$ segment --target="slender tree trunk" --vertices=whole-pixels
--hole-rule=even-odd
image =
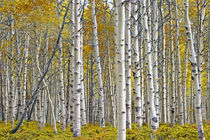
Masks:
[[[131,1],[128,1],[126,5],[126,28],[125,32],[126,44],[126,74],[125,72],[126,76],[126,128],[130,128],[131,130],[131,109],[132,111],[131,104],[131,34],[130,36],[131,32],[130,26],[131,18]]]
[[[70,49],[70,84],[69,82],[70,86],[70,102],[71,100],[70,105],[70,122],[71,132],[73,132],[74,124],[74,100],[75,102],[74,93],[74,34],[75,36],[74,31],[74,23],[75,25],[74,18],[74,8],[75,4],[74,2],[76,1],[72,0],[71,3],[71,5],[70,10],[71,8],[71,13],[70,18],[72,23],[71,26],[72,24],[71,29],[71,41],[72,43]]]
[[[140,60],[139,54],[140,56],[138,41],[138,3],[137,3],[138,1],[136,0],[134,4],[133,5],[134,14],[133,15],[134,19],[133,26],[133,75],[134,79],[133,86],[133,92],[135,96],[135,123],[138,124],[142,125],[141,110],[142,112],[141,103],[141,97],[140,90],[141,92],[140,85]]]
[[[158,53],[157,55],[158,51],[158,5],[157,0],[153,0],[152,3],[152,34],[153,32],[152,36],[152,40],[153,56],[153,63],[154,79],[154,84],[155,100],[155,105],[156,115],[158,123],[157,125],[159,126],[159,114],[160,110],[159,109],[159,99],[160,101],[159,94],[159,87],[158,70]]]
[[[207,50],[208,48],[207,63],[207,121],[210,121],[210,39],[208,39],[208,45]],[[208,30],[208,38],[210,38],[210,30]],[[210,23],[210,17],[208,20],[208,23]]]
[[[184,0],[185,14],[185,26],[188,39],[190,44],[189,43],[191,57],[190,57],[192,72],[192,79],[194,83],[196,96],[195,102],[196,120],[197,129],[199,138],[199,140],[205,140],[205,136],[203,128],[202,118],[201,107],[201,89],[200,82],[198,74],[198,67],[197,63],[195,50],[194,46],[194,42],[191,27],[191,23],[189,19],[189,4],[188,0]]]
[[[187,65],[188,51],[188,41],[187,41],[185,49],[185,53],[184,66],[184,70],[185,70],[183,78],[183,92],[182,90],[183,96],[183,103],[184,109],[183,107],[184,117],[184,123],[185,123],[189,122],[187,118],[188,118],[187,115],[187,106],[186,91],[186,87],[187,73]]]
[[[91,0],[91,10],[93,22],[93,43],[95,59],[96,63],[98,78],[99,94],[99,111],[100,125],[101,127],[105,127],[104,112],[104,98],[103,83],[102,76],[101,65],[99,51],[98,39],[97,26],[96,16],[95,7],[95,0]]]
[[[117,91],[117,107],[118,129],[117,139],[120,140],[125,140],[126,138],[126,105],[125,100],[126,96],[125,71],[125,6],[122,2],[124,1],[120,0],[117,2],[118,16],[118,34],[117,39],[118,43],[118,51],[114,53],[117,53],[118,55],[117,60],[117,67],[119,68],[116,76],[117,80],[117,88],[119,88]]]
[[[3,81],[4,83],[3,78],[3,63],[4,65],[3,60],[3,54],[4,53],[0,52],[0,85],[1,99],[1,120],[4,121],[5,119],[5,110],[4,101],[5,103],[4,98],[4,91],[3,88],[4,90],[3,83],[4,85]],[[2,45],[4,43],[1,43],[1,47]]]
[[[202,69],[204,62],[203,54],[204,46],[203,48],[204,32],[204,22],[205,14],[206,4],[206,0],[197,0],[198,4],[197,2],[198,12],[198,20],[197,37],[197,44],[198,50],[197,57],[198,71],[198,75],[201,86],[202,84],[202,79],[203,67]],[[204,110],[202,111],[203,117],[205,120],[205,112]],[[202,102],[202,106],[204,106],[205,102]],[[203,107],[202,108],[203,110]]]
[[[81,106],[80,105],[81,109],[81,122],[82,126],[85,126],[87,122],[86,121],[86,114],[85,99],[85,95],[84,90],[85,92],[84,87],[85,89],[84,80],[84,75],[83,60],[83,32],[81,28],[81,36],[80,34],[81,40],[80,38],[81,42],[81,47],[80,49],[81,53],[80,51],[81,59],[82,59],[81,62],[80,74],[81,78],[81,89],[82,89],[80,98]]]
[[[80,9],[80,2],[79,0],[75,0],[74,3],[74,20],[75,22],[74,27],[75,25],[74,33],[75,31],[74,40],[74,65],[75,63],[74,70],[74,95],[75,99],[74,104],[74,130],[73,135],[74,137],[81,136],[81,127],[80,120],[81,122],[80,113],[80,99],[82,88],[81,90],[81,86],[80,71],[81,65],[80,44]]]
[[[154,98],[155,96],[154,86],[153,79],[152,62],[152,55],[151,46],[149,30],[148,25],[148,17],[146,13],[146,0],[143,0],[143,11],[144,17],[143,15],[144,35],[145,43],[147,55],[148,64],[147,73],[147,78],[148,82],[147,87],[149,94],[150,98],[149,96],[150,113],[151,129],[155,131],[157,130],[158,124],[158,120],[156,115],[155,104]]]
[[[94,76],[94,67],[93,69],[94,63],[94,58],[92,54],[91,56],[91,71],[90,69],[91,75],[91,88],[89,100],[89,123],[93,123],[94,119],[94,107],[95,109],[94,102],[94,98],[95,92],[94,87],[95,89]]]
[[[59,81],[59,88],[60,88],[59,92],[61,107],[61,114],[60,112],[61,116],[60,114],[61,120],[61,129],[64,130],[65,130],[65,107],[64,92],[64,79],[63,75],[64,77],[63,71],[62,52],[62,39],[60,39],[59,46],[58,55],[59,53],[58,57],[59,65],[59,75],[60,73],[59,78],[60,78]]]
[[[25,33],[25,47],[24,52],[25,53],[24,56],[23,68],[24,66],[23,75],[23,89],[22,100],[22,104],[21,109],[22,111],[21,110],[22,114],[26,105],[26,98],[27,90],[26,86],[27,82],[27,68],[28,64],[27,66],[28,60],[28,55],[29,41],[30,38],[28,33]]]
[[[170,0],[169,3],[169,7],[170,23],[169,21],[170,25],[169,24],[170,31],[169,40],[171,55],[171,90],[172,98],[171,117],[171,122],[173,127],[175,125],[175,121],[176,117],[175,118],[176,113],[175,112],[176,99],[175,95],[176,97],[175,88],[175,64],[174,53],[173,38],[173,31],[172,27],[173,29],[172,16],[172,0]]]
[[[168,83],[166,79],[167,77],[166,62],[166,54],[167,50],[166,52],[165,37],[165,27],[164,18],[165,14],[164,16],[163,5],[163,1],[161,0],[161,6],[160,10],[161,20],[163,22],[161,28],[162,34],[161,32],[162,38],[162,117],[163,115],[162,119],[163,123],[167,123],[167,101],[166,103],[167,98],[166,97],[168,87],[167,89],[167,83]]]
[[[175,26],[176,30],[175,39],[175,44],[177,55],[177,62],[178,76],[177,74],[178,78],[178,84],[177,82],[178,86],[178,94],[179,100],[178,104],[179,108],[178,111],[179,109],[179,119],[180,125],[183,125],[184,123],[184,119],[183,100],[182,88],[181,77],[181,63],[180,58],[179,43],[179,24],[178,13],[177,4],[177,0],[175,0]]]

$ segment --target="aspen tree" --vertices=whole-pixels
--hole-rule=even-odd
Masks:
[[[184,117],[183,106],[184,108],[183,103],[183,95],[182,90],[181,75],[181,63],[180,58],[179,43],[179,22],[178,15],[177,0],[175,0],[175,26],[176,30],[175,35],[175,43],[177,59],[178,75],[177,74],[178,80],[177,78],[178,82],[178,92],[177,90],[179,98],[178,104],[179,102],[179,119],[180,125],[183,125],[184,123]]]
[[[154,84],[155,100],[155,104],[156,116],[158,120],[158,126],[159,124],[159,99],[160,101],[159,94],[159,87],[158,70],[158,53],[157,55],[158,51],[158,5],[157,0],[154,0],[150,3],[152,3],[152,40],[153,56],[153,63],[154,79]]]
[[[167,103],[166,105],[167,101],[166,103],[167,86],[166,88],[167,83],[166,78],[167,78],[166,74],[167,76],[166,65],[166,54],[167,50],[166,52],[165,36],[165,28],[164,17],[165,15],[163,9],[163,0],[161,0],[160,4],[161,3],[160,11],[161,19],[162,23],[163,22],[161,27],[162,43],[162,117],[163,115],[162,119],[163,123],[167,123]]]
[[[22,112],[21,109],[21,98],[22,100],[21,95],[21,63],[23,63],[19,60],[21,60],[20,58],[20,54],[21,40],[20,40],[18,32],[16,32],[17,50],[16,48],[17,65],[16,63],[17,75],[17,80],[16,78],[17,88],[16,90],[17,94],[16,92],[17,100],[17,110],[16,119],[19,119],[20,116],[19,113]]]
[[[170,31],[169,40],[171,55],[171,81],[172,79],[171,84],[171,90],[172,98],[171,117],[171,121],[173,127],[175,125],[175,121],[176,117],[175,118],[175,113],[176,109],[175,111],[176,98],[175,95],[176,97],[175,88],[175,65],[174,52],[173,37],[173,29],[172,14],[172,0],[170,0],[169,3],[169,14],[170,18],[169,25],[170,23],[169,27]]]
[[[126,23],[125,26],[126,26],[125,30],[126,48],[126,74],[125,72],[126,76],[126,128],[131,128],[131,109],[132,111],[131,104],[131,34],[130,36],[131,32],[131,26],[130,28],[131,17],[131,1],[128,1],[126,4],[126,17],[125,15],[126,19]]]
[[[210,108],[209,110],[210,106],[210,40],[208,39],[208,44],[207,51],[208,49],[207,62],[207,94],[208,92],[207,97],[207,121],[210,121]],[[209,39],[210,37],[210,30],[208,30],[208,37]],[[210,23],[210,17],[208,20],[208,23]]]
[[[134,13],[133,14],[134,19],[133,26],[133,75],[134,79],[133,86],[133,92],[135,96],[135,123],[142,125],[141,112],[142,111],[141,104],[141,97],[140,90],[141,92],[140,85],[140,59],[139,61],[140,55],[138,41],[138,5],[137,0],[135,0],[132,6],[133,6]]]
[[[117,139],[120,140],[125,140],[126,138],[126,107],[125,100],[126,94],[125,75],[125,5],[122,0],[120,0],[117,2],[118,18],[118,22],[117,26],[118,34],[117,39],[118,51],[114,53],[118,53],[117,56],[117,67],[119,68],[116,76],[117,88],[118,88],[117,93],[117,110],[118,130]]]
[[[201,107],[201,97],[202,97],[201,93],[201,89],[199,77],[198,72],[198,68],[196,56],[196,52],[195,52],[193,36],[191,27],[191,23],[189,17],[189,4],[188,0],[184,0],[185,14],[184,13],[185,25],[186,31],[189,42],[190,56],[191,65],[192,73],[192,81],[194,84],[195,91],[196,95],[195,100],[195,110],[196,122],[198,134],[199,140],[205,140],[205,136],[203,128],[202,116]]]
[[[187,65],[188,51],[188,44],[189,46],[188,40],[186,43],[185,52],[184,67],[185,72],[184,70],[183,85],[183,92],[182,90],[183,96],[183,103],[184,109],[183,107],[184,115],[184,123],[189,123],[189,119],[187,118],[189,118],[189,114],[187,113],[189,109],[187,111],[187,105],[189,105],[190,105],[188,101],[188,104],[187,104],[186,89],[187,74]],[[190,106],[189,107],[190,109]]]
[[[202,84],[202,80],[203,66],[204,62],[205,64],[203,56],[205,54],[203,53],[204,47],[203,43],[204,37],[204,22],[206,6],[207,5],[206,0],[198,0],[197,3],[198,13],[197,18],[198,16],[198,21],[197,36],[196,34],[197,38],[197,43],[196,41],[198,51],[197,56],[198,71],[198,75],[201,86]],[[206,115],[205,114],[205,110],[203,109],[205,106],[205,101],[206,100],[202,101],[202,112],[204,119]],[[203,98],[201,100],[206,97],[203,96]]]
[[[22,102],[22,108],[21,106],[22,113],[26,105],[26,94],[27,90],[26,92],[27,88],[26,90],[27,76],[27,67],[28,55],[29,41],[30,37],[28,32],[26,33],[25,34],[25,43],[24,54],[25,52],[24,56],[24,60],[23,65],[24,69],[23,74],[23,87]]]
[[[151,46],[149,30],[148,25],[148,17],[146,13],[146,0],[143,0],[143,18],[144,34],[145,44],[147,56],[148,62],[147,78],[148,82],[147,87],[149,94],[150,98],[149,96],[150,113],[150,117],[151,125],[152,130],[156,131],[157,129],[158,124],[158,120],[156,114],[154,98],[155,97],[154,88],[153,78],[152,63],[152,57]]]
[[[100,58],[99,51],[98,39],[97,26],[96,16],[95,7],[95,0],[91,0],[91,11],[93,23],[93,41],[94,53],[95,59],[97,70],[98,78],[99,94],[99,111],[100,125],[101,127],[105,127],[104,112],[104,94],[103,85],[102,74]]]
[[[74,93],[74,34],[75,36],[74,31],[74,23],[75,25],[74,18],[74,0],[71,0],[71,5],[70,10],[71,8],[71,13],[70,18],[72,27],[71,25],[71,40],[70,55],[70,102],[71,100],[70,105],[70,122],[71,130],[73,133],[74,117],[74,100],[75,102]]]
[[[116,118],[117,120],[117,112],[116,97],[116,93],[118,93],[118,89],[120,88],[117,87],[118,85],[116,84],[117,82],[117,78],[116,76],[118,71],[117,62],[119,56],[117,55],[119,55],[118,51],[119,53],[118,46],[118,11],[117,4],[117,0],[115,0],[114,3],[114,41],[115,45],[114,43],[115,47],[115,59],[114,57],[115,65],[114,69],[115,71],[115,84],[114,86],[117,86],[114,88],[116,88],[114,91],[114,95],[113,100],[114,98],[115,105],[114,105],[116,109],[114,113],[115,114],[116,114],[113,119],[114,119],[114,127],[116,127],[117,122]]]
[[[4,101],[5,103],[4,98],[4,93],[3,89],[4,91],[3,83],[4,85],[3,80],[3,76],[4,68],[3,67],[4,63],[3,58],[3,54],[4,53],[0,52],[0,86],[1,98],[0,96],[1,100],[1,115],[2,113],[1,120],[4,121],[5,119],[5,112],[4,108],[5,110]],[[1,44],[1,48],[3,45],[3,41]]]
[[[73,135],[74,137],[81,136],[81,127],[80,120],[81,122],[80,111],[80,101],[81,91],[81,86],[80,71],[81,65],[80,44],[80,9],[79,11],[80,6],[80,2],[79,0],[75,0],[74,3],[74,22],[75,20],[74,29],[74,64],[75,64],[74,69],[74,99],[75,97],[74,106],[74,124]]]
[[[5,83],[5,96],[4,94],[5,102],[5,122],[4,120],[5,124],[7,124],[8,118],[8,102],[9,104],[8,100],[9,88],[9,68],[8,64],[9,66],[8,59],[4,60],[6,61],[5,64],[6,62],[5,66],[6,64],[5,69],[6,69],[5,80],[6,78]],[[8,41],[8,36],[7,38],[7,43]],[[8,46],[8,42],[6,45]],[[8,51],[8,47],[6,50]]]
[[[81,89],[82,89],[80,98],[81,104],[81,123],[83,126],[86,125],[86,113],[85,100],[84,85],[84,75],[83,60],[83,29],[81,29],[80,41],[81,45],[80,51],[81,51],[80,53],[82,61],[81,59],[80,77],[81,75]],[[82,20],[81,22],[83,22]],[[82,23],[81,24],[82,26]]]

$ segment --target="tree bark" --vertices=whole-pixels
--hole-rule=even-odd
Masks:
[[[191,23],[189,19],[189,4],[188,0],[184,0],[185,14],[184,18],[185,20],[185,26],[188,39],[190,44],[189,45],[190,49],[189,47],[191,54],[190,52],[191,57],[190,57],[192,73],[192,80],[194,83],[195,91],[196,95],[195,104],[196,118],[196,122],[198,134],[199,140],[205,140],[205,136],[203,128],[202,116],[201,107],[201,85],[198,74],[198,68],[196,56],[194,45],[194,42],[191,27]]]
[[[117,2],[118,18],[118,34],[117,39],[118,51],[116,52],[118,57],[117,58],[117,67],[119,68],[116,76],[117,82],[117,89],[118,87],[117,94],[117,108],[118,128],[117,139],[120,140],[125,140],[126,138],[126,102],[125,104],[126,93],[125,74],[125,6],[122,2],[124,1],[120,0]]]
[[[104,96],[103,83],[102,76],[101,65],[99,51],[98,39],[97,26],[96,16],[95,7],[95,0],[91,0],[91,9],[93,24],[93,41],[94,53],[95,59],[97,70],[98,78],[99,94],[99,111],[100,125],[101,127],[105,127],[104,112]]]

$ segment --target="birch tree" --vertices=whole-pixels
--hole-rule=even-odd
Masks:
[[[141,107],[141,97],[140,90],[141,92],[140,85],[140,63],[139,59],[140,59],[139,55],[140,55],[139,51],[138,40],[138,1],[136,0],[135,2],[134,0],[133,7],[134,12],[133,15],[134,20],[133,25],[133,75],[134,79],[133,86],[133,92],[135,96],[135,123],[142,125],[141,112],[142,108]]]
[[[81,136],[80,112],[80,102],[81,88],[80,70],[81,66],[80,44],[80,9],[79,11],[80,6],[80,2],[79,0],[75,0],[74,3],[74,22],[75,20],[74,29],[74,34],[75,32],[74,39],[74,65],[75,63],[74,70],[74,99],[75,97],[74,106],[74,124],[73,135],[74,137]]]
[[[26,94],[27,90],[26,92],[27,88],[26,90],[27,76],[27,67],[28,55],[29,41],[30,38],[28,33],[26,33],[25,36],[25,45],[24,54],[25,52],[23,67],[24,65],[23,78],[23,88],[22,101],[22,105],[21,109],[22,111],[20,112],[23,112],[24,109],[26,104]]]
[[[178,89],[179,103],[178,101],[179,105],[179,121],[182,126],[184,123],[184,117],[183,106],[184,108],[183,103],[183,95],[182,90],[181,75],[181,63],[180,58],[179,43],[179,22],[178,15],[177,0],[175,0],[175,26],[176,30],[175,37],[175,42],[176,52],[177,58],[178,76],[177,74],[178,80],[177,78],[178,82]]]
[[[208,48],[207,62],[207,94],[208,92],[207,97],[207,120],[210,121],[210,110],[209,112],[210,105],[210,101],[209,103],[210,99],[210,40],[208,39],[208,45],[207,50]],[[210,37],[210,30],[208,30],[208,37],[209,39]],[[210,22],[210,17],[208,20],[209,24]]]
[[[163,0],[161,0],[160,11],[161,20],[163,23],[161,27],[162,43],[162,119],[164,123],[167,123],[167,112],[166,114],[167,110],[166,93],[167,95],[166,90],[167,92],[166,86],[167,82],[166,80],[167,76],[166,78],[167,73],[165,72],[167,72],[166,69],[166,54],[167,50],[166,52],[165,37],[165,27],[164,18],[165,14],[164,16],[163,5]]]
[[[147,77],[148,82],[147,86],[149,94],[149,98],[150,112],[151,129],[155,131],[157,130],[158,122],[157,115],[156,117],[155,103],[154,99],[155,95],[154,89],[153,78],[152,63],[152,59],[151,44],[149,31],[148,24],[148,17],[146,13],[146,0],[143,0],[143,21],[144,31],[144,35],[146,50],[148,63]]]
[[[195,52],[193,36],[191,27],[191,23],[189,17],[189,4],[188,0],[184,0],[185,13],[184,17],[185,21],[185,26],[188,39],[190,44],[189,45],[190,53],[190,57],[192,73],[192,80],[194,83],[195,91],[196,95],[195,104],[196,118],[196,122],[198,134],[199,140],[205,140],[205,136],[203,128],[202,116],[201,109],[201,89],[200,82],[198,74],[198,68],[196,56],[196,52]]]
[[[115,4],[117,4],[118,16],[118,25],[117,23],[118,31],[117,42],[118,48],[116,54],[117,52],[117,67],[119,68],[116,76],[117,88],[118,88],[117,93],[117,107],[118,129],[117,139],[120,140],[125,140],[126,138],[126,107],[125,100],[126,96],[125,77],[125,5],[122,0],[120,0]]]
[[[153,33],[152,36],[152,40],[153,56],[153,63],[154,79],[154,88],[155,96],[154,94],[155,100],[155,104],[156,116],[158,120],[157,120],[158,126],[159,124],[159,87],[158,70],[158,53],[157,55],[158,51],[158,5],[157,0],[153,0],[152,3],[152,32]]]
[[[96,16],[95,7],[95,0],[91,0],[91,11],[93,23],[93,39],[94,53],[95,59],[97,70],[98,78],[99,94],[99,111],[100,125],[101,127],[105,127],[104,112],[104,96],[103,83],[102,76],[101,65],[99,51],[98,39],[97,26]]]
[[[131,1],[128,1],[126,4],[126,17],[125,15],[126,19],[126,25],[125,23],[126,28],[125,33],[126,38],[125,36],[126,42],[126,74],[125,72],[126,76],[126,128],[131,128],[131,34],[130,36],[131,30],[130,24],[131,20]]]

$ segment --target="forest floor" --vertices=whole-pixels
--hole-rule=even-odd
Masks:
[[[107,124],[105,128],[99,128],[101,127],[97,125],[87,124],[88,125],[82,127],[82,133],[81,131],[82,136],[78,138],[73,138],[73,133],[71,132],[69,127],[67,127],[66,131],[61,131],[59,123],[57,126],[58,134],[55,134],[53,130],[53,126],[47,125],[42,129],[44,130],[39,131],[38,128],[37,122],[26,122],[26,120],[23,124],[15,134],[9,134],[10,130],[12,129],[12,125],[10,124],[5,125],[1,120],[0,122],[0,140],[8,139],[11,140],[15,139],[22,140],[52,140],[50,139],[62,140],[71,139],[76,140],[74,139],[81,140],[113,140],[117,139],[117,129],[112,127],[111,126]],[[157,131],[153,134],[155,140],[172,140],[170,139],[177,140],[196,140],[198,139],[196,126],[195,124],[186,124],[183,126],[176,125],[172,128],[171,129],[170,124],[160,124],[160,126]],[[152,132],[147,124],[143,124],[143,127],[139,127],[138,125],[132,125],[132,129],[131,130],[127,130],[127,134],[126,136],[128,140],[149,140]],[[206,123],[204,124],[204,128],[206,139],[206,140],[210,140],[210,123]]]

